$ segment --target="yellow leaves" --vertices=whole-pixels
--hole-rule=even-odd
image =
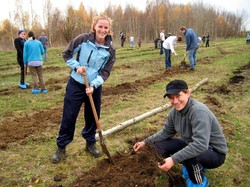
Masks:
[[[165,4],[161,3],[158,8],[157,15],[158,13],[159,24],[160,26],[164,26],[164,22],[166,22],[167,17],[166,10],[167,8]]]

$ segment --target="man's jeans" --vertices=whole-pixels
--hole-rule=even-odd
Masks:
[[[194,69],[196,66],[196,54],[198,49],[198,45],[194,47],[189,50],[188,56],[190,63],[190,69]]]
[[[170,68],[171,66],[171,50],[169,49],[164,49],[165,51],[165,66],[166,68]]]
[[[44,56],[43,60],[46,61],[47,61],[48,56],[47,51],[47,46],[43,46],[44,48]]]

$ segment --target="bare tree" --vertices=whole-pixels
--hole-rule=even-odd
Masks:
[[[30,26],[29,17],[29,13],[24,11],[23,9],[22,0],[16,0],[16,10],[14,12],[14,19],[15,23],[19,26],[17,27],[24,29],[28,29]]]
[[[211,37],[230,37],[240,35],[246,24],[246,12],[242,11],[241,14],[224,11],[205,5],[201,1],[197,3],[182,4],[170,3],[169,0],[147,0],[145,10],[141,11],[131,5],[127,5],[124,9],[120,6],[114,6],[110,3],[104,11],[103,13],[110,17],[114,20],[113,25],[114,37],[113,35],[114,41],[119,41],[119,34],[122,30],[125,34],[133,33],[134,37],[141,37],[145,42],[152,41],[158,34],[159,36],[160,29],[165,29],[166,32],[170,32],[173,34],[178,34],[178,28],[182,25],[189,27],[193,27],[199,35],[209,32]],[[83,3],[80,3],[79,7],[76,11],[70,4],[67,8],[65,12],[56,8],[53,10],[51,0],[43,0],[43,16],[42,18],[43,24],[41,24],[40,19],[33,10],[33,6],[34,0],[30,0],[30,11],[25,13],[23,4],[27,4],[22,0],[15,0],[15,10],[10,12],[10,27],[6,22],[1,24],[0,32],[3,39],[7,33],[5,32],[7,26],[11,32],[12,38],[9,42],[13,44],[13,40],[18,29],[31,29],[38,33],[44,30],[49,40],[49,45],[63,45],[77,35],[83,32],[89,32],[89,30],[92,18],[97,14],[96,10],[92,8],[86,10]],[[13,45],[8,45],[3,46],[3,43],[0,43],[0,49]]]
[[[44,1],[43,10],[43,21],[44,29],[48,38],[49,47],[50,46],[52,46],[52,36],[53,28],[54,28],[51,20],[52,18],[53,7],[52,6],[51,0],[46,0]]]
[[[77,30],[76,25],[77,19],[75,11],[71,5],[68,5],[65,18],[64,17],[63,24],[60,24],[59,27],[66,41],[69,42],[75,35],[76,37],[76,32]]]

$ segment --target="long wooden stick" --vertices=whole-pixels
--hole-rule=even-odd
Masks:
[[[100,131],[101,131],[101,125],[100,125],[96,109],[94,103],[92,95],[88,95],[90,102],[93,113],[97,127],[97,130]],[[85,83],[87,88],[89,88],[89,85],[88,80],[85,74],[84,77]]]
[[[96,123],[99,136],[102,149],[102,151],[106,154],[108,158],[111,163],[114,163],[108,150],[106,145],[104,141],[104,138],[102,132],[101,126],[99,121],[96,109],[92,95],[93,94],[89,94],[88,96],[90,101],[91,106],[95,120]],[[86,75],[84,73],[84,79],[86,87],[89,88],[89,85],[88,80]]]
[[[102,132],[102,134],[103,136],[111,134],[115,132],[120,131],[127,127],[140,121],[148,117],[152,116],[157,113],[167,110],[167,109],[172,107],[173,106],[169,102],[164,105],[160,107],[156,108],[141,115],[126,121],[121,123],[118,125],[112,128]],[[207,82],[208,82],[208,78],[206,78],[197,83],[194,87],[189,90],[192,92],[193,92],[198,89],[201,85]],[[96,134],[96,138],[98,138],[98,134]]]

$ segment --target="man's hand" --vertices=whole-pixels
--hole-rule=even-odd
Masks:
[[[171,157],[167,157],[169,158],[164,159],[164,164],[161,165],[159,162],[158,166],[159,168],[165,171],[167,171],[171,169],[174,165],[174,162],[172,158]]]
[[[145,142],[143,141],[135,143],[135,146],[134,144],[133,148],[136,153],[141,147],[145,146]]]

